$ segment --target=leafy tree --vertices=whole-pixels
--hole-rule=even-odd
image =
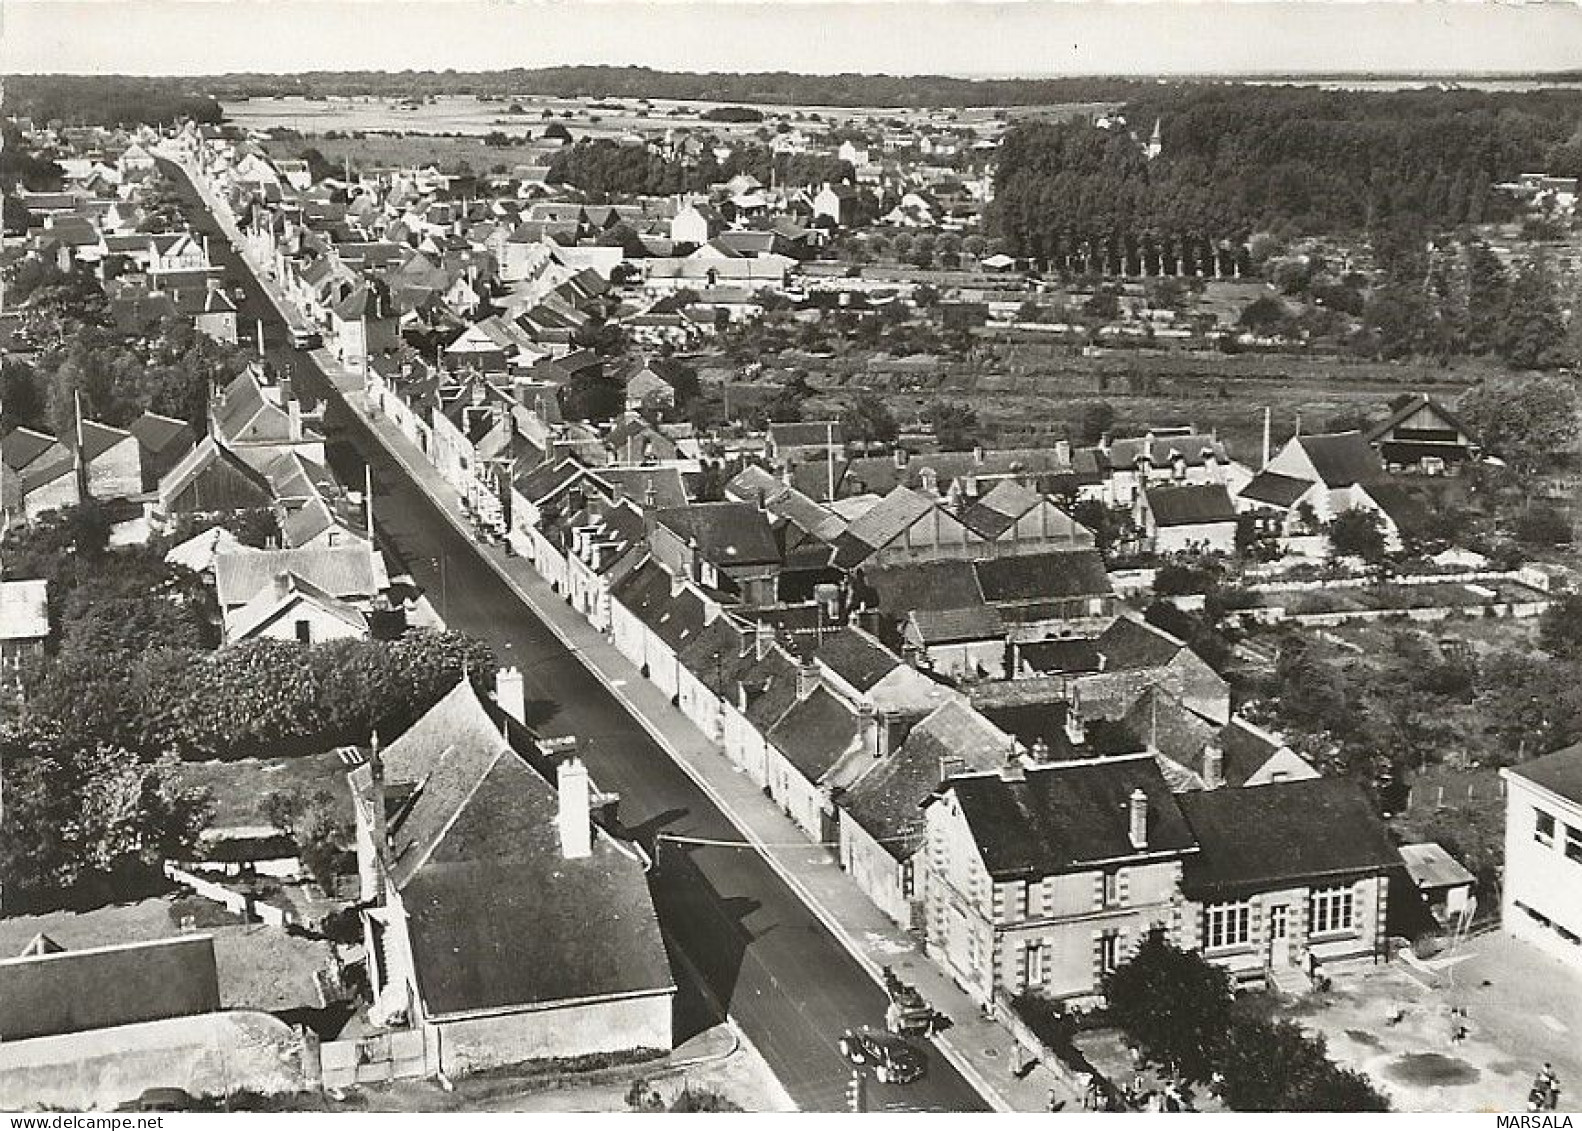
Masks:
[[[1578,410],[1576,390],[1571,382],[1559,376],[1540,375],[1499,380],[1486,380],[1466,392],[1458,402],[1458,410],[1488,452],[1499,456],[1524,475],[1535,474],[1553,454],[1570,449],[1578,435]]]
[[[96,898],[125,893],[151,881],[163,860],[189,856],[212,810],[207,792],[180,786],[172,759],[142,760],[124,748],[102,744],[74,747],[45,732],[31,732],[26,739],[7,738],[0,753],[6,768],[6,820],[0,824],[0,870],[11,906],[50,906],[70,897]]]
[[[969,451],[977,444],[980,424],[976,411],[969,405],[957,401],[935,400],[922,410],[922,419],[932,427],[939,447],[945,451]]]
[[[1544,650],[1557,658],[1574,661],[1582,659],[1582,594],[1570,593],[1563,596],[1546,610],[1540,621],[1540,643]]]
[[[1550,269],[1542,258],[1533,258],[1519,270],[1511,286],[1508,301],[1496,343],[1500,355],[1513,366],[1530,369],[1554,367],[1562,362],[1566,329],[1556,301],[1556,286]]]
[[[1377,563],[1385,557],[1387,550],[1382,520],[1377,512],[1367,508],[1355,507],[1339,512],[1325,528],[1332,551],[1338,555],[1358,557],[1369,563]]]
[[[338,877],[354,863],[353,830],[342,800],[328,790],[320,788],[310,792],[299,788],[291,791],[273,791],[264,797],[261,808],[267,821],[291,837],[302,864],[317,885],[328,895],[335,893]]]
[[[1084,402],[1078,406],[1077,425],[1077,439],[1081,444],[1090,445],[1100,442],[1102,438],[1113,430],[1117,417],[1116,409],[1109,402],[1100,400]]]
[[[1582,664],[1508,649],[1489,656],[1481,667],[1480,690],[1476,702],[1499,749],[1501,762],[1510,764],[1568,746],[1582,738]]]
[[[1544,547],[1568,544],[1572,539],[1572,524],[1567,515],[1555,507],[1544,504],[1534,504],[1519,514],[1514,522],[1514,533],[1517,540],[1525,546]]]
[[[1309,1036],[1296,1023],[1286,1020],[1241,1020],[1230,1026],[1217,1052],[1220,1076],[1214,1091],[1235,1111],[1330,1112],[1388,1112],[1390,1104],[1365,1075],[1338,1066],[1329,1060],[1323,1036]]]
[[[841,415],[842,428],[848,439],[863,443],[889,443],[895,440],[899,433],[897,422],[882,398],[869,391],[862,391]]]
[[[1271,295],[1264,295],[1251,303],[1243,309],[1238,319],[1238,324],[1252,333],[1261,336],[1280,336],[1289,333],[1291,322],[1291,313],[1279,299]]]
[[[1110,1018],[1145,1056],[1187,1081],[1206,1081],[1214,1072],[1214,1049],[1230,1023],[1232,995],[1228,975],[1196,953],[1178,948],[1158,929],[1148,935],[1129,959],[1104,976],[1103,987]]]

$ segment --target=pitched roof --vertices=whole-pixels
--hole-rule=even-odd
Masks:
[[[247,603],[238,608],[226,618],[226,635],[228,642],[234,643],[251,638],[293,608],[304,603],[310,604],[356,631],[365,632],[368,626],[367,618],[355,607],[327,593],[288,571],[273,586],[262,589]]]
[[[987,870],[993,879],[1032,877],[1083,870],[1099,862],[1134,858],[1144,853],[1186,853],[1197,845],[1192,832],[1151,755],[1071,761],[1026,769],[1016,781],[995,772],[952,778],[943,788],[953,789]],[[1139,851],[1129,840],[1129,797],[1138,788],[1147,799],[1147,846]]]
[[[1053,638],[1017,644],[1017,653],[1025,663],[1036,671],[1050,674],[1096,672],[1101,669],[1101,659],[1093,641],[1082,638]]]
[[[1359,430],[1341,433],[1298,436],[1296,442],[1306,454],[1323,483],[1331,488],[1369,482],[1384,476],[1385,470],[1378,454],[1369,444]]]
[[[819,685],[807,696],[791,706],[765,736],[809,782],[817,783],[833,768],[857,741],[859,728],[857,716],[846,703]]]
[[[913,610],[907,618],[912,630],[924,645],[933,645],[990,640],[1004,637],[1005,628],[998,611],[990,606],[981,606],[942,610]]]
[[[56,446],[58,442],[55,437],[24,427],[18,427],[5,434],[4,438],[0,440],[0,453],[6,467],[14,471],[21,471],[34,461]]]
[[[1161,666],[1168,663],[1177,656],[1186,645],[1180,640],[1144,621],[1128,617],[1119,617],[1094,640],[1094,647],[1105,660],[1105,670],[1137,670]]]
[[[1234,505],[1225,487],[1220,484],[1189,484],[1169,487],[1150,486],[1143,489],[1145,500],[1157,526],[1164,527],[1217,523],[1235,522],[1237,517]]]
[[[777,563],[781,560],[780,550],[765,514],[752,504],[732,502],[713,502],[655,511],[654,521],[672,531],[685,541],[693,542],[703,558],[719,565],[755,565]]]
[[[402,893],[418,986],[429,1016],[449,1015],[674,988],[641,861],[596,826],[589,857],[566,860],[559,845],[557,790],[512,750],[469,682],[465,681],[385,752],[388,778],[420,783],[391,826],[392,878]],[[367,766],[353,774],[354,783],[367,784]]]
[[[160,453],[172,448],[178,448],[183,452],[191,448],[194,444],[192,430],[185,422],[150,412],[145,412],[131,424],[129,430],[138,440],[140,445],[145,451]]]
[[[826,636],[815,654],[818,661],[860,693],[865,693],[901,665],[901,661],[875,638],[859,629],[846,627],[831,635]]]
[[[332,547],[262,550],[244,547],[215,555],[217,597],[222,608],[246,604],[262,589],[273,585],[277,575],[288,571],[326,593],[342,599],[365,599],[373,597],[388,586],[380,554],[366,543],[357,543]]]
[[[960,559],[946,559],[934,561],[901,564],[887,568],[863,570],[862,582],[877,595],[880,609],[894,616],[903,616],[915,610],[944,610],[970,607],[982,604],[984,599],[973,563]]]
[[[1367,432],[1366,439],[1371,443],[1375,443],[1386,437],[1391,431],[1412,416],[1425,409],[1437,416],[1449,427],[1470,438],[1472,433],[1462,420],[1440,402],[1422,393],[1413,393],[1403,398],[1388,418]]]
[[[1400,859],[1385,825],[1360,785],[1340,776],[1274,783],[1250,789],[1220,789],[1181,794],[1179,804],[1202,850],[1185,864],[1182,890],[1193,898],[1220,898],[1240,892],[1331,881],[1399,866]]]
[[[1311,481],[1265,470],[1255,475],[1239,492],[1239,497],[1249,499],[1284,509],[1291,507],[1314,485]]]
[[[1056,599],[1104,596],[1113,593],[1113,588],[1100,553],[1095,550],[1065,550],[1040,554],[1018,555],[987,559],[974,563],[973,567],[985,600],[992,604]]]
[[[905,487],[897,487],[876,504],[852,522],[842,540],[854,540],[871,549],[883,548],[937,506],[932,498]]]
[[[954,761],[957,773],[989,769],[1004,760],[1012,746],[1012,738],[966,704],[952,701],[945,703],[911,729],[902,745],[883,759],[847,790],[838,802],[860,826],[897,860],[907,859],[921,846],[924,833],[922,806],[943,780],[947,761]]]

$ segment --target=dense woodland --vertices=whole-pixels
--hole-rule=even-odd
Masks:
[[[1499,94],[1464,91],[1419,91],[1378,94],[1295,88],[1201,85],[1152,88],[1126,105],[1128,127],[1099,131],[1086,122],[1021,122],[1008,131],[1001,149],[992,219],[1015,253],[1056,260],[1092,243],[1236,241],[1262,230],[1280,235],[1441,232],[1463,225],[1509,218],[1514,203],[1491,187],[1526,171],[1582,175],[1582,95],[1572,92]],[[1142,145],[1157,120],[1161,123],[1162,153],[1150,162]]]
[[[206,85],[205,80],[105,75],[86,76],[42,75],[38,76],[7,76],[5,83],[5,114],[14,117],[28,117],[41,124],[57,120],[69,125],[130,126],[171,122],[186,117],[204,123],[219,123],[223,114],[216,99],[193,88]]]
[[[775,154],[765,145],[738,146],[723,164],[716,161],[712,152],[705,149],[696,161],[686,162],[661,156],[642,146],[620,145],[610,140],[591,140],[563,148],[550,162],[549,183],[569,185],[595,196],[666,195],[684,192],[706,192],[710,186],[744,172],[767,184],[811,185],[855,180],[850,164],[825,154]]]

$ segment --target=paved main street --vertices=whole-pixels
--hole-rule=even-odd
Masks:
[[[843,1028],[882,1024],[886,998],[871,978],[733,825],[616,698],[514,593],[388,457],[355,417],[332,408],[328,422],[337,471],[350,483],[359,483],[361,459],[374,467],[376,515],[382,542],[428,592],[448,624],[489,642],[503,661],[523,668],[531,721],[545,736],[577,735],[600,787],[621,794],[620,818],[630,833],[651,846],[658,836],[726,842],[722,845],[662,845],[655,888],[662,921],[689,965],[702,973],[706,988],[753,1041],[798,1106],[806,1110],[842,1110],[849,1073],[834,1044]],[[239,321],[250,329],[262,317],[268,351],[280,366],[327,394],[329,381],[307,354],[293,353],[285,346],[283,325],[257,283],[194,197],[193,227],[211,236],[214,259],[247,288]],[[934,1053],[925,1079],[907,1087],[869,1086],[871,1109],[981,1111],[985,1101],[941,1055]],[[690,1030],[707,1023],[690,1008],[682,1014]],[[186,190],[184,175],[167,167]]]

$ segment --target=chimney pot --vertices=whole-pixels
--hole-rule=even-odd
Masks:
[[[1129,841],[1135,849],[1141,850],[1147,848],[1147,835],[1148,803],[1146,795],[1140,788],[1134,788],[1128,799],[1129,821]]]

